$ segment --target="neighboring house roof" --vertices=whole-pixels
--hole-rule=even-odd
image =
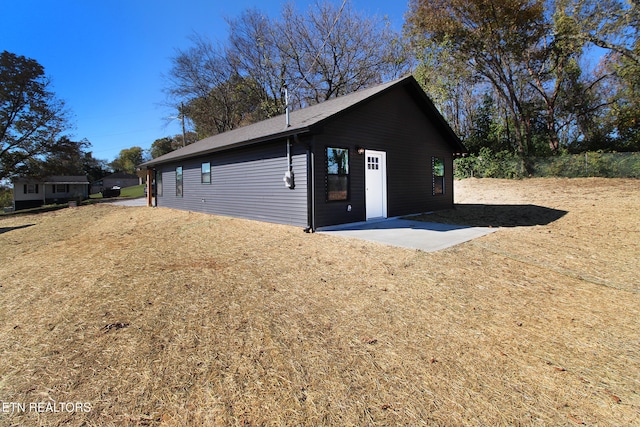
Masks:
[[[393,81],[336,98],[308,107],[290,112],[290,126],[286,127],[285,114],[209,137],[139,165],[143,167],[150,167],[154,165],[183,159],[218,151],[257,143],[313,131],[313,128],[361,103],[381,95],[390,89],[397,86],[409,86],[411,92],[417,96],[418,101],[434,119],[440,130],[447,135],[454,152],[459,153],[467,152],[465,147],[412,75]]]
[[[138,179],[137,175],[124,172],[120,171],[122,172],[118,172],[110,174],[102,178],[101,179],[101,180],[106,179]]]
[[[32,183],[55,184],[89,184],[86,176],[50,176],[46,177],[41,177],[37,178],[33,177],[17,177],[13,179],[14,184],[19,183]]]
[[[126,183],[127,181],[131,181],[136,180],[137,182],[140,178],[136,175],[121,171],[107,175],[95,181],[93,181],[92,186],[96,187],[104,185],[104,182],[112,182],[114,181],[119,183]]]

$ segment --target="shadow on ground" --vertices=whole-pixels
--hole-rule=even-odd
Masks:
[[[530,204],[521,205],[487,204],[456,204],[454,208],[421,215],[410,218],[415,220],[478,227],[515,227],[526,226],[547,225],[561,218],[569,212]]]
[[[12,227],[0,227],[0,234],[3,234],[12,231],[16,230],[30,227],[36,224],[27,224],[25,225],[18,226]]]

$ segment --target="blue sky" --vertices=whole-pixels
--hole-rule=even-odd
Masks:
[[[178,113],[164,105],[166,100],[163,90],[166,84],[162,76],[168,74],[176,50],[190,47],[189,37],[196,32],[216,41],[225,41],[228,33],[225,17],[236,17],[244,10],[255,7],[272,16],[278,16],[284,1],[214,0],[18,0],[3,2],[0,30],[0,49],[34,59],[44,66],[46,74],[53,80],[52,89],[58,98],[64,100],[72,114],[74,128],[69,132],[75,140],[89,139],[94,158],[112,161],[122,149],[137,146],[147,149],[155,139],[181,133],[179,120],[166,119]],[[395,29],[401,29],[409,0],[348,0],[353,9],[369,15],[387,16]],[[295,4],[302,9],[315,5],[315,0],[297,0]],[[331,0],[339,6],[342,0]]]

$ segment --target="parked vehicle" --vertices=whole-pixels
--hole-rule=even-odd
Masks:
[[[117,197],[120,196],[120,190],[121,190],[119,186],[114,186],[108,189],[103,189],[101,193],[102,193],[103,198]]]

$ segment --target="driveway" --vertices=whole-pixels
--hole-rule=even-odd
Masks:
[[[147,202],[146,197],[139,197],[141,198],[128,199],[124,199],[111,202],[108,202],[115,205],[124,206],[145,207],[147,206]]]
[[[361,239],[389,245],[432,252],[444,249],[488,234],[498,230],[497,228],[461,226],[394,218],[390,219],[319,228],[316,232],[332,235]]]

